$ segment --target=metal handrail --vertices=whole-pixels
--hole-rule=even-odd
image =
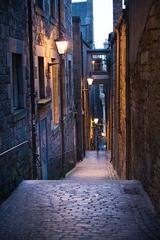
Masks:
[[[28,145],[32,152],[33,154],[33,149],[29,140],[27,140],[23,142],[5,151],[1,153],[0,152],[0,157],[1,157],[10,152],[14,150],[19,148],[20,147],[21,147],[26,144],[28,144]],[[41,164],[39,158],[39,154],[36,154],[36,165],[39,167],[41,167]]]
[[[27,139],[27,141],[25,141],[7,150],[1,153],[0,152],[0,157],[18,148],[26,144],[27,143],[28,143],[30,148],[30,143]]]

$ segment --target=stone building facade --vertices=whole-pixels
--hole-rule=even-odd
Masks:
[[[1,2],[0,11],[0,27],[1,31],[0,42],[0,114],[2,120],[0,124],[0,188],[2,189],[0,199],[2,200],[24,179],[30,179],[34,178],[45,179],[56,179],[63,175],[76,164],[75,151],[75,121],[73,112],[74,108],[73,101],[73,75],[72,71],[73,61],[71,4],[70,0],[59,1],[37,0],[14,1],[6,0]],[[67,52],[62,59],[58,53],[56,46],[55,41],[62,33],[68,41],[69,45]],[[62,139],[65,144],[62,150]],[[60,86],[60,78],[62,81],[62,86]],[[61,113],[63,107],[63,117]]]
[[[85,154],[85,150],[90,150],[90,140],[89,142],[90,134],[90,126],[89,93],[89,89],[87,79],[89,75],[88,68],[88,60],[87,51],[92,47],[93,43],[93,0],[89,0],[85,2],[72,3],[73,30],[73,66],[74,64],[73,71],[74,78],[75,110],[76,128],[77,150],[77,159],[81,161]]]
[[[81,20],[81,27],[82,37],[85,42],[92,48],[94,42],[93,39],[93,0],[86,0],[88,1],[80,2],[81,1],[72,3],[72,16],[79,16]]]
[[[32,178],[31,145],[31,124],[30,99],[29,58],[28,30],[27,19],[28,19],[27,12],[27,1],[8,1],[1,1],[0,8],[0,86],[0,114],[1,118],[0,125],[0,195],[0,202],[17,186],[22,179],[28,179]]]
[[[80,21],[81,23],[80,17],[74,17],[72,18],[73,24],[73,42],[74,40],[73,49],[73,60],[74,64],[73,68],[74,80],[74,96],[75,110],[76,130],[77,159],[79,161],[83,159],[83,119],[82,110],[83,112],[82,105],[82,81],[81,83],[82,77],[82,57],[81,53],[82,45],[81,40]]]
[[[116,31],[116,63],[117,69],[116,67],[115,95],[114,100],[113,98],[115,108],[114,109],[114,115],[115,115],[113,132],[114,136],[115,139],[116,137],[117,145],[113,144],[113,153],[115,156],[113,161],[117,171],[120,177],[125,179],[126,177],[126,27],[125,14],[120,18],[119,19],[119,23],[115,31]]]
[[[138,4],[137,0],[135,6],[132,0],[129,6],[129,14],[137,11],[137,15],[140,14],[142,18],[142,33],[140,30],[136,36],[139,38],[135,59],[132,58],[131,51],[129,56],[130,72],[130,84],[131,92],[130,101],[131,105],[130,114],[130,126],[131,130],[130,134],[131,142],[130,148],[131,156],[129,164],[129,177],[139,179],[143,184],[149,193],[157,208],[160,212],[160,197],[159,193],[160,185],[160,163],[159,130],[160,120],[159,111],[160,87],[159,83],[160,75],[160,53],[159,49],[160,41],[160,1],[141,1],[146,5],[145,9],[141,8],[141,13],[138,9],[139,2]],[[132,19],[129,19],[132,24],[132,30],[134,27]],[[130,38],[133,42],[133,31]]]
[[[64,138],[64,142],[67,144],[64,150],[64,167],[67,172],[69,165],[74,167],[75,161],[75,145],[74,141],[75,137],[75,132],[73,110],[73,82],[72,65],[73,61],[72,56],[72,34],[71,11],[71,1],[67,0],[63,1],[43,1],[43,6],[41,7],[38,3],[36,6],[36,13],[33,18],[33,30],[35,55],[35,88],[36,94],[37,116],[37,128],[38,126],[37,141],[38,153],[41,159],[41,163],[42,169],[41,168],[42,178],[52,179],[59,177],[61,173],[61,157],[62,137]],[[59,35],[59,17],[60,19],[61,31],[70,43],[69,48],[64,58],[62,65],[60,67],[60,61],[56,47],[55,42]],[[60,76],[60,68],[63,68],[63,101],[62,103],[59,97],[61,93],[59,80]],[[63,104],[63,111],[64,115],[62,120],[61,118],[61,104]],[[61,134],[62,127],[61,125],[63,121],[64,132],[63,136]],[[41,74],[43,74],[43,79],[41,79]],[[40,96],[41,92],[42,88],[42,96]],[[52,168],[52,171],[47,170]],[[43,135],[44,139],[41,139]],[[47,168],[47,163],[49,164]],[[48,171],[48,176],[46,175]]]
[[[159,124],[160,119],[159,114],[159,84],[160,70],[159,72],[160,58],[159,43],[160,37],[160,2],[156,0],[139,1],[137,0],[130,0],[127,4],[125,14],[120,18],[116,33],[117,41],[116,43],[117,49],[121,46],[121,60],[120,64],[116,65],[116,74],[115,95],[115,109],[118,111],[113,116],[113,120],[118,130],[119,122],[121,128],[118,135],[113,135],[113,145],[117,144],[118,148],[119,154],[114,153],[113,162],[121,177],[122,178],[137,179],[141,181],[153,201],[157,210],[160,211],[159,193],[160,185],[160,168],[159,145]],[[116,54],[117,62],[119,58],[119,54]]]

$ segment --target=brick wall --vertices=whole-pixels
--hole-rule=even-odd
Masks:
[[[139,44],[137,56],[134,67],[132,67],[131,78],[131,90],[132,88],[131,97],[131,143],[132,141],[131,150],[132,156],[131,160],[130,171],[132,177],[140,180],[143,184],[150,195],[158,210],[160,210],[160,200],[159,196],[160,182],[160,139],[159,141],[160,132],[159,128],[160,124],[160,79],[160,31],[160,1],[152,1],[152,2],[145,25],[144,31],[141,37]]]

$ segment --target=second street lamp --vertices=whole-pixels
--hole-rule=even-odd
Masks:
[[[66,53],[68,45],[68,42],[63,38],[65,37],[61,36],[56,40],[55,40],[57,48],[59,55],[60,70],[59,74],[60,92],[60,115],[61,133],[61,150],[62,166],[62,177],[65,177],[65,171],[64,167],[65,157],[65,150],[64,133],[64,107],[63,100],[64,102],[63,95],[64,97],[63,80],[64,76],[63,75],[63,67],[65,67],[64,64],[64,54]]]

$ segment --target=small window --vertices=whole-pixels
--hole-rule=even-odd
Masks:
[[[13,104],[13,108],[16,109],[20,109],[24,107],[24,103],[23,88],[23,79],[22,56],[21,54],[12,53],[12,86]]]
[[[45,86],[44,71],[44,58],[42,57],[38,57],[38,64],[39,80],[39,98],[41,99],[45,98]]]
[[[43,9],[43,0],[36,0],[36,4],[42,11]]]
[[[95,72],[99,72],[103,70],[101,68],[102,64],[102,60],[100,59],[96,59],[98,60],[95,60],[94,66],[94,70]]]

